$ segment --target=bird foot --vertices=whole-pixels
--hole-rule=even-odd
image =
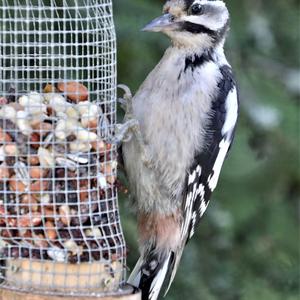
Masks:
[[[119,84],[117,87],[124,91],[124,93],[123,98],[118,98],[118,102],[120,103],[121,107],[125,112],[127,114],[132,114],[132,95],[131,90],[127,86],[123,84]]]
[[[111,143],[119,145],[124,142],[129,142],[131,139],[133,135],[134,131],[134,127],[138,126],[138,121],[134,119],[129,119],[131,120],[127,120],[125,123],[121,124],[117,124],[116,123],[114,136],[111,137],[110,140]]]
[[[120,145],[121,143],[125,143],[130,141],[133,137],[134,136],[140,148],[142,160],[143,162],[146,166],[150,166],[150,161],[149,156],[147,152],[146,146],[143,139],[138,120],[131,118],[124,123],[122,124],[116,124],[115,130],[115,134],[110,139],[109,143]]]

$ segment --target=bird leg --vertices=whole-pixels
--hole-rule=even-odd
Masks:
[[[124,142],[129,142],[131,139],[133,135],[133,134],[137,132],[138,135],[140,135],[138,131],[139,131],[139,125],[137,120],[133,119],[128,119],[122,124],[116,124],[114,136],[111,138],[111,142],[118,145]]]
[[[133,115],[132,102],[132,94],[129,88],[125,85],[118,85],[118,87],[122,89],[125,93],[124,92],[123,98],[119,98],[118,101],[121,105],[125,112],[124,118],[125,122],[122,124],[116,124],[114,136],[110,138],[110,142],[119,145],[123,143],[129,142],[134,136],[137,142],[141,152],[142,159],[146,166],[150,166],[150,161],[147,151],[140,128],[138,120],[135,119]]]
[[[141,146],[142,147],[144,143],[142,137],[140,130],[138,121],[134,118],[133,114],[132,99],[132,94],[129,87],[123,84],[119,84],[117,87],[123,90],[124,92],[123,98],[118,98],[118,101],[121,105],[125,112],[124,121],[126,121],[122,124],[117,124],[116,127],[115,135],[116,143],[127,142],[131,140],[133,134],[135,134],[136,138],[137,138],[138,142]]]
[[[110,142],[119,145],[123,143],[129,142],[133,137],[134,136],[140,149],[143,163],[148,167],[150,166],[150,161],[146,146],[143,139],[138,120],[131,118],[132,119],[127,119],[125,123],[116,125],[115,133],[113,137],[111,137]]]
[[[127,142],[130,141],[134,132],[137,132],[138,137],[139,136],[141,135],[136,131],[139,131],[139,126],[138,121],[133,118],[132,99],[132,94],[130,90],[126,85],[120,84],[120,85],[116,86],[124,91],[124,93],[123,98],[118,98],[118,102],[120,103],[121,107],[125,112],[124,121],[126,121],[122,124],[116,124],[115,133],[113,139],[114,144],[119,144],[123,142]]]

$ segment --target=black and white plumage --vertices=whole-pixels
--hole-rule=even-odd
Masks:
[[[184,205],[184,209],[185,215],[183,225],[182,235],[191,238],[196,228],[209,203],[210,197],[217,184],[221,169],[224,161],[233,139],[238,110],[238,99],[236,86],[231,69],[228,65],[220,66],[220,71],[222,76],[218,84],[219,92],[212,103],[210,123],[207,127],[207,140],[211,140],[206,149],[196,154],[194,161],[187,176],[187,187]]]
[[[143,299],[157,300],[163,285],[168,289],[174,278],[184,247],[193,234],[209,203],[211,195],[217,184],[222,166],[232,142],[238,115],[238,98],[236,85],[231,68],[226,59],[223,49],[229,22],[229,13],[223,1],[193,0],[171,0],[166,3],[163,16],[156,19],[146,26],[144,30],[164,32],[172,39],[172,46],[168,49],[160,62],[149,75],[132,100],[132,115],[139,123],[140,134],[123,144],[123,156],[132,194],[136,202],[139,228],[141,256],[129,279],[130,283],[142,289]]]

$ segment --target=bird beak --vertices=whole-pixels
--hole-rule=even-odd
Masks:
[[[177,24],[174,20],[174,16],[168,13],[167,13],[155,19],[145,26],[142,30],[143,31],[154,32],[158,32],[170,30],[174,30],[177,26]]]

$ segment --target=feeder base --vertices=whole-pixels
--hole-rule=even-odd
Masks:
[[[49,291],[59,292],[59,294],[67,294],[65,293],[76,291],[84,293],[95,292],[100,293],[113,291],[119,285],[122,267],[119,262],[114,262],[109,265],[114,272],[114,276],[113,278],[107,270],[107,264],[100,261],[99,262],[75,264],[67,264],[50,261],[40,261],[25,259],[13,259],[6,261],[6,268],[7,268],[5,276],[8,283],[12,286],[21,290],[32,290],[36,292]],[[104,284],[107,280],[109,284]],[[91,276],[94,274],[98,274],[100,275]]]
[[[126,286],[123,290],[128,290],[128,294],[126,295],[117,296],[95,297],[87,297],[83,296],[79,297],[73,296],[74,297],[58,296],[48,296],[36,294],[24,293],[13,291],[2,289],[0,289],[0,300],[100,300],[98,299],[105,300],[141,300],[141,296],[140,292],[135,291],[131,286]]]

